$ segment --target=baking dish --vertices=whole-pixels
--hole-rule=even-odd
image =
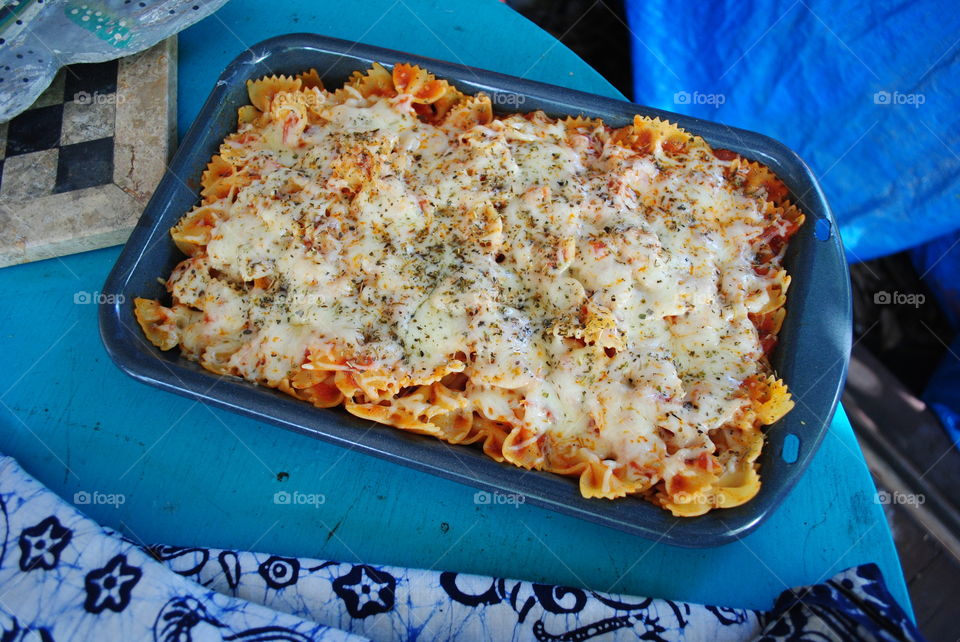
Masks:
[[[675,545],[695,547],[721,545],[756,528],[780,503],[804,471],[829,426],[844,381],[850,346],[851,314],[848,270],[832,214],[813,174],[794,153],[780,143],[759,134],[628,103],[445,62],[311,34],[295,34],[269,39],[245,51],[225,69],[180,147],[102,289],[111,303],[100,308],[101,335],[109,355],[122,370],[146,383],[287,428],[494,492],[522,494],[527,502]],[[769,166],[785,183],[808,220],[791,242],[783,263],[793,278],[778,347],[773,355],[773,366],[792,391],[797,406],[782,420],[766,429],[767,440],[759,462],[763,484],[758,495],[745,505],[695,518],[677,518],[639,498],[604,500],[581,498],[576,481],[548,473],[530,472],[490,460],[476,448],[457,446],[361,420],[341,410],[321,410],[277,392],[233,377],[222,378],[181,357],[177,351],[162,352],[147,342],[133,316],[134,297],[160,298],[165,292],[157,277],[169,273],[182,258],[167,231],[198,199],[199,176],[225,136],[236,128],[236,108],[248,102],[245,80],[276,73],[293,73],[315,67],[328,86],[340,85],[354,70],[366,70],[374,60],[386,64],[402,61],[420,65],[466,92],[486,91],[495,106],[509,112],[541,109],[552,116],[583,114],[602,118],[613,127],[623,126],[636,114],[663,117],[704,138],[715,148],[727,148]]]

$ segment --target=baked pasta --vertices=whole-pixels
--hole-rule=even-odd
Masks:
[[[590,498],[644,497],[682,517],[748,502],[761,486],[756,461],[764,440],[762,427],[780,419],[794,404],[767,360],[783,320],[789,277],[780,265],[786,242],[804,221],[783,184],[767,168],[709,144],[666,121],[641,117],[619,130],[589,117],[553,119],[540,112],[495,116],[487,94],[467,95],[415,65],[374,66],[334,91],[326,90],[315,71],[248,82],[250,104],[239,109],[237,131],[226,138],[202,175],[201,201],[171,229],[173,240],[186,257],[166,280],[170,301],[135,300],[136,316],[149,341],[165,351],[175,347],[210,371],[270,386],[323,409],[341,405],[355,416],[459,444],[476,444],[497,461],[578,478],[581,495]]]

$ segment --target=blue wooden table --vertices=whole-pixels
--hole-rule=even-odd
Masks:
[[[845,415],[840,411],[807,473],[780,509],[755,533],[725,547],[697,550],[673,548],[530,506],[477,505],[471,488],[304,437],[138,384],[120,373],[107,358],[98,338],[96,294],[119,253],[114,248],[0,270],[0,352],[0,452],[15,456],[28,471],[69,501],[79,492],[123,495],[124,503],[82,505],[87,514],[141,542],[255,549],[284,554],[491,574],[642,595],[765,609],[784,588],[821,581],[843,568],[870,561],[879,563],[894,596],[909,610],[909,603],[896,552],[864,461]],[[223,67],[248,45],[279,33],[310,31],[469,64],[616,97],[618,92],[561,44],[499,2],[378,0],[355,6],[329,1],[305,3],[234,0],[219,12],[180,35],[179,124],[182,136]],[[293,505],[274,502],[274,494],[283,491],[323,495],[323,503]]]

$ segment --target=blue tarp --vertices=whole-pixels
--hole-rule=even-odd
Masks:
[[[634,101],[768,134],[794,148],[820,179],[841,226],[842,236],[851,261],[866,260],[915,246],[960,227],[960,12],[954,1],[859,2],[828,0],[793,0],[718,2],[627,1],[628,24],[633,33]]]
[[[840,225],[849,260],[858,262],[919,246],[913,253],[915,263],[957,331],[960,306],[955,282],[960,271],[960,95],[960,12],[955,2],[941,0],[860,2],[828,0],[790,0],[722,2],[681,2],[626,0],[627,19],[631,31],[635,102],[765,133],[791,146],[808,163],[819,178]],[[960,445],[960,338],[947,353],[925,396]]]
[[[935,239],[911,251],[911,257],[918,272],[930,288],[954,331],[960,330],[960,284],[957,277],[960,273],[960,232],[955,232]],[[930,381],[924,395],[924,399],[938,416],[956,446],[960,449],[960,335],[957,335]]]

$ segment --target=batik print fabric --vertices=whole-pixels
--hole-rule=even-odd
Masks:
[[[134,542],[91,521],[24,472],[12,458],[0,457],[0,640],[7,642],[82,640],[240,640],[343,641],[364,639],[337,629],[219,593],[212,589],[182,578],[154,560]]]
[[[331,640],[538,640],[562,641],[795,639],[812,634],[819,639],[912,640],[921,638],[886,590],[877,568],[873,564],[851,569],[823,584],[783,593],[771,613],[600,593],[587,590],[471,575],[327,561],[227,550],[157,546],[148,549],[92,522],[26,474],[12,459],[0,457],[0,639],[4,641],[110,639],[173,641],[209,640],[284,641]]]

